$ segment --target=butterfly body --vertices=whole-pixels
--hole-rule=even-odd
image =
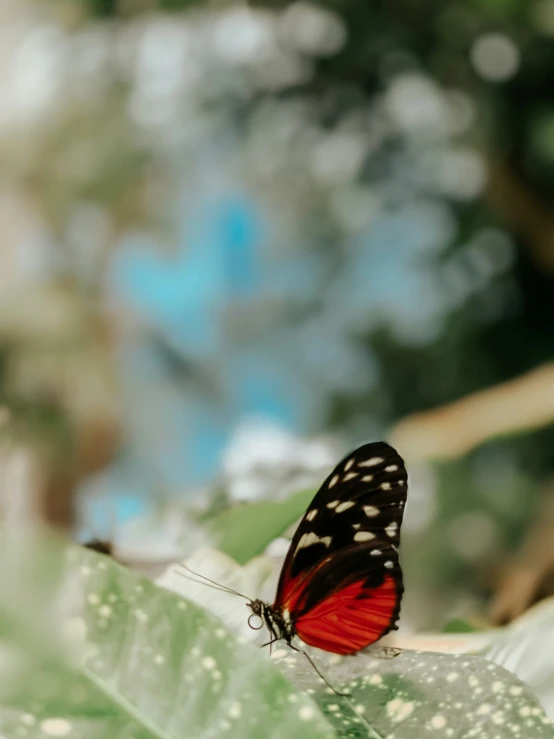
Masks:
[[[338,654],[352,654],[372,644],[397,626],[403,587],[398,551],[401,521],[407,494],[407,475],[403,461],[396,451],[383,441],[364,445],[343,459],[325,481],[309,506],[294,535],[282,569],[274,605],[257,600],[248,604],[254,614],[260,616],[270,632],[273,640],[284,639],[289,645],[296,634],[307,644]]]
[[[253,614],[259,616],[268,629],[272,636],[272,640],[284,640],[290,645],[293,638],[296,634],[296,632],[288,611],[284,611],[260,600],[254,600],[247,604],[251,609]]]

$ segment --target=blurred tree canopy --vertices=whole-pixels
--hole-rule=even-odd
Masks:
[[[386,365],[383,374],[394,397],[394,415],[445,402],[470,391],[506,379],[552,357],[551,319],[554,314],[554,223],[549,209],[554,183],[554,106],[551,93],[554,81],[554,1],[476,0],[469,2],[449,2],[338,0],[320,1],[316,4],[340,16],[348,32],[348,41],[338,53],[318,61],[312,78],[280,94],[287,96],[315,96],[326,101],[321,113],[328,126],[350,106],[357,106],[361,95],[376,95],[382,90],[383,76],[422,67],[442,85],[466,92],[475,104],[476,118],[466,137],[484,152],[490,169],[486,198],[457,206],[459,234],[469,233],[479,224],[498,222],[512,228],[518,239],[517,255],[510,277],[513,284],[513,308],[502,319],[483,325],[472,313],[471,306],[452,318],[449,328],[434,346],[420,351],[391,345],[383,336],[380,340],[381,356]],[[471,63],[477,40],[485,34],[506,34],[514,42],[519,56],[517,73],[506,79],[484,79]],[[101,19],[124,19],[153,10],[178,11],[192,7],[222,8],[224,4],[173,0],[144,2],[90,0],[89,13]],[[275,0],[261,0],[252,6],[282,9],[292,4]],[[415,383],[421,393],[410,393],[411,382]]]

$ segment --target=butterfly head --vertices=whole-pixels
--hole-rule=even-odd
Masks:
[[[294,635],[295,631],[287,611],[283,612],[260,600],[253,600],[246,604],[252,612],[248,620],[249,626],[257,631],[265,625],[271,634],[274,640],[284,639],[289,643]],[[254,616],[258,617],[261,621],[259,625],[254,625],[252,621]]]
[[[249,617],[248,622],[249,626],[253,629],[258,630],[263,627],[266,622],[265,611],[268,606],[262,601],[257,599],[256,600],[252,600],[247,603],[247,607],[251,609],[252,613]],[[261,621],[260,625],[253,625],[252,621],[253,617],[258,617]]]

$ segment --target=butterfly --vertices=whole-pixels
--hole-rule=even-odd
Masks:
[[[397,626],[403,589],[403,581],[398,552],[402,519],[407,496],[407,474],[403,460],[393,448],[383,441],[363,445],[344,458],[329,475],[311,502],[293,537],[281,571],[274,604],[253,600],[246,604],[252,611],[250,617],[259,616],[267,627],[274,641],[283,640],[290,645],[296,635],[306,644],[340,655],[353,654],[374,643]]]

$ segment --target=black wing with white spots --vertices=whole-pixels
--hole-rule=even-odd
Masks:
[[[305,627],[310,618],[310,611],[314,613],[322,606],[328,612],[334,608],[338,613],[347,602],[347,595],[355,605],[372,593],[381,593],[380,597],[390,610],[388,627],[382,633],[394,628],[403,589],[398,553],[401,525],[407,494],[407,474],[403,460],[393,448],[383,441],[363,445],[343,459],[327,478],[309,506],[292,540],[280,577],[274,608],[289,611],[292,618],[302,618]]]

